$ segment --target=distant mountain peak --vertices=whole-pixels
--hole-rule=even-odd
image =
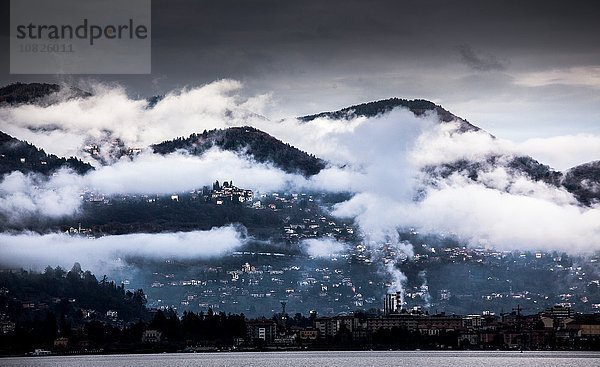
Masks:
[[[184,150],[196,155],[201,155],[212,147],[217,147],[223,150],[241,153],[250,156],[260,163],[270,163],[288,173],[300,173],[306,176],[314,175],[326,166],[324,161],[316,157],[279,140],[265,132],[249,126],[233,127],[225,129],[217,129],[206,131],[200,134],[193,134],[186,138],[179,138],[163,142],[152,146],[155,153],[166,154],[180,150]]]
[[[387,99],[370,102],[352,106],[335,111],[329,112],[323,112],[316,114],[299,117],[299,120],[306,122],[319,118],[343,119],[350,120],[359,117],[373,117],[387,113],[396,108],[405,108],[409,110],[417,116],[421,116],[428,112],[436,112],[441,122],[456,122],[460,124],[459,132],[474,131],[478,131],[482,129],[457,116],[440,106],[430,101],[422,99],[407,100],[394,97]]]
[[[17,82],[0,88],[0,105],[5,104],[13,105],[37,103],[41,102],[56,94],[65,92],[63,97],[72,98],[83,98],[91,96],[91,93],[87,92],[75,87],[69,86],[62,86],[58,84],[40,83],[23,83]],[[53,102],[51,99],[45,102]]]

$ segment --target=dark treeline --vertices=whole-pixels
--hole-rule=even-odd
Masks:
[[[214,313],[210,310],[206,313],[185,312],[180,319],[172,309],[164,311],[160,310],[152,312],[154,316],[148,322],[140,319],[135,322],[124,324],[118,320],[104,320],[98,319],[85,321],[48,311],[31,320],[18,322],[14,333],[0,335],[0,354],[9,355],[22,355],[37,349],[51,350],[57,353],[66,353],[74,351],[82,353],[89,352],[120,353],[158,351],[179,351],[189,346],[204,346],[212,348],[230,347],[239,339],[243,339],[246,334],[245,316],[220,313]],[[152,340],[147,335],[159,335]]]
[[[105,275],[100,281],[89,271],[83,271],[77,262],[70,271],[66,271],[60,267],[53,268],[49,267],[42,273],[22,271],[0,272],[0,287],[3,291],[0,296],[0,306],[9,311],[9,315],[24,320],[37,310],[47,310],[68,315],[76,315],[77,310],[88,309],[103,313],[112,310],[117,311],[121,319],[128,321],[140,318],[147,318],[146,299],[143,290],[126,291],[123,284],[118,285],[113,281],[108,281]]]
[[[0,354],[24,354],[36,349],[46,349],[60,352],[72,350],[138,351],[149,347],[150,343],[144,338],[144,332],[148,330],[159,333],[161,349],[180,349],[191,342],[195,345],[232,345],[234,338],[243,338],[246,332],[244,315],[229,315],[212,311],[197,313],[185,312],[181,318],[172,310],[148,310],[143,290],[130,291],[104,277],[99,281],[91,272],[82,270],[78,263],[70,271],[49,267],[42,273],[22,271],[0,272],[0,320],[3,328],[0,334]]]
[[[133,291],[125,290],[124,284],[118,285],[113,281],[108,281],[105,276],[99,281],[91,272],[82,270],[77,262],[69,272],[59,267],[55,268],[48,267],[43,273],[28,272],[23,270],[0,272],[0,320],[2,327],[0,352],[6,354],[29,352],[33,348],[48,348],[52,346],[56,338],[64,337],[77,339],[81,334],[94,340],[98,335],[113,334],[105,330],[98,332],[99,328],[109,327],[118,329],[125,324],[150,320],[151,316],[146,307],[146,297],[142,289]]]
[[[207,313],[184,312],[180,319],[173,310],[161,311],[157,311],[153,319],[146,327],[151,330],[156,330],[161,333],[161,337],[164,341],[182,345],[181,343],[196,345],[200,344],[209,345],[232,345],[235,338],[244,338],[246,334],[245,314],[235,315],[237,314],[214,313],[210,308]]]

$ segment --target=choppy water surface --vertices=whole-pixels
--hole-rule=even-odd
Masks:
[[[379,367],[476,367],[483,366],[502,367],[521,366],[534,367],[538,366],[553,367],[596,367],[600,365],[600,353],[588,352],[527,352],[523,353],[513,352],[274,352],[272,353],[223,353],[189,354],[129,355],[45,357],[10,358],[0,359],[0,366],[19,367],[119,367],[190,367],[194,366],[219,367],[317,367],[321,366],[330,367],[370,367],[374,366]]]

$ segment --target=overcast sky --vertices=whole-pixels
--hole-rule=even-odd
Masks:
[[[237,0],[200,1],[184,0],[152,0],[152,75],[92,76],[101,81],[114,81],[125,85],[131,95],[154,95],[185,86],[195,86],[223,78],[232,78],[243,82],[248,95],[271,93],[274,103],[269,118],[300,115],[336,109],[367,101],[392,97],[430,99],[498,136],[518,141],[534,137],[580,134],[600,135],[600,3],[596,1],[501,1],[461,0],[457,1],[313,0]],[[0,64],[0,83],[5,84],[15,81],[67,81],[76,83],[82,76],[9,75],[9,53],[3,52]],[[7,0],[1,0],[2,49],[8,50],[9,17]]]

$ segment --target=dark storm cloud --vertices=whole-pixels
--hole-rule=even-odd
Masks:
[[[598,52],[597,42],[599,7],[592,2],[565,3],[555,1],[499,2],[463,1],[370,1],[344,0],[322,1],[279,1],[273,0],[251,1],[158,1],[154,0],[154,39],[159,61],[179,55],[193,55],[201,61],[219,59],[220,63],[204,65],[214,72],[252,74],[261,71],[260,64],[272,62],[280,65],[283,72],[306,65],[335,64],[348,61],[367,66],[375,56],[378,62],[393,62],[395,58],[440,63],[430,58],[439,49],[451,49],[466,44],[483,53],[492,53],[501,59],[515,53],[551,52],[557,54],[578,50],[582,53]],[[173,53],[161,52],[162,48],[173,49]]]
[[[518,1],[484,2],[472,0],[452,1],[387,1],[331,0],[327,1],[233,0],[209,1],[175,0],[153,0],[153,66],[156,76],[167,76],[174,82],[184,84],[196,81],[204,82],[224,77],[243,78],[259,76],[272,73],[308,73],[320,66],[328,67],[349,63],[355,68],[366,67],[375,60],[375,64],[389,64],[399,59],[427,63],[440,64],[443,59],[434,58],[437,50],[456,47],[465,43],[485,52],[505,51],[499,58],[510,57],[512,53],[552,52],[558,55],[577,50],[583,55],[598,52],[597,42],[599,6],[593,1]],[[152,79],[144,76],[124,78],[138,81]],[[2,34],[7,35],[8,22],[3,22]],[[7,18],[7,5],[1,18]],[[7,71],[7,57],[3,62]]]
[[[493,71],[504,70],[507,63],[507,61],[503,61],[492,55],[482,55],[475,52],[471,46],[465,45],[460,45],[457,49],[461,57],[461,61],[471,68],[478,71]]]
[[[152,75],[91,76],[97,79],[124,83],[132,94],[147,95],[163,93],[182,86],[203,84],[222,78],[232,78],[244,82],[248,94],[271,92],[286,114],[306,114],[392,96],[431,99],[474,119],[482,117],[481,109],[486,109],[488,119],[497,111],[485,101],[497,101],[514,95],[526,95],[520,102],[534,103],[557,95],[555,90],[515,82],[524,73],[600,65],[600,45],[597,40],[600,29],[600,3],[596,1],[518,0],[494,1],[467,0],[445,1],[421,0],[318,0],[222,0],[218,1],[152,0]],[[12,76],[8,74],[8,54],[2,54],[0,84],[18,80],[37,81],[75,80],[80,76]],[[508,82],[501,94],[468,74],[491,70],[507,75],[497,77]],[[1,15],[2,35],[8,35],[8,0],[0,0],[5,5]],[[592,106],[591,93],[576,102]],[[475,80],[460,90],[455,89],[457,82]],[[566,116],[574,111],[556,110],[554,116]],[[8,49],[8,38],[1,37],[3,49]],[[531,123],[537,122],[535,116],[526,116]]]

